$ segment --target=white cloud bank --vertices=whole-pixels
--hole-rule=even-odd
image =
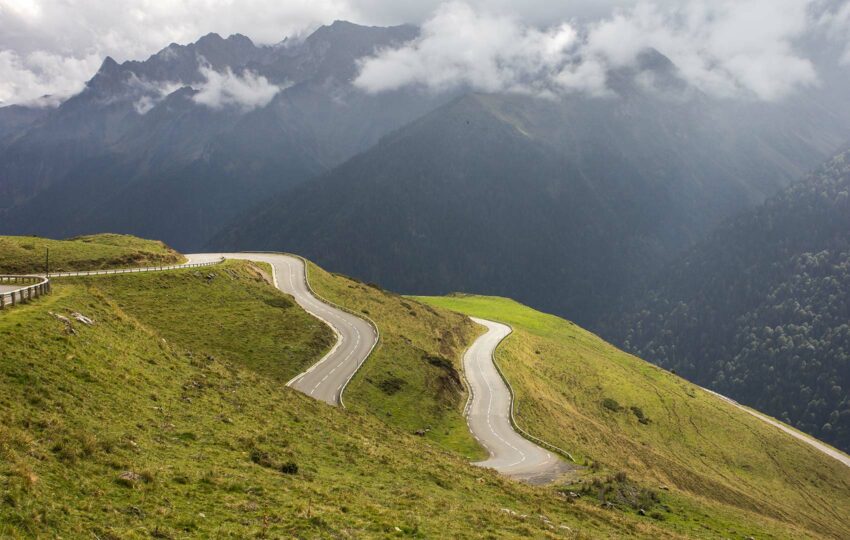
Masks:
[[[462,41],[433,25],[429,43],[387,55],[360,82],[366,88],[379,89],[402,83],[441,88],[459,81],[487,88],[504,85],[521,91],[601,91],[599,81],[608,62],[615,62],[626,45],[655,45],[678,63],[690,79],[716,93],[747,94],[770,100],[814,81],[809,65],[793,51],[794,36],[803,30],[826,32],[845,50],[844,61],[850,66],[850,7],[847,0],[653,0],[650,8],[642,0],[466,0],[473,17],[454,22],[467,38]],[[336,19],[379,25],[404,23],[425,24],[460,8],[449,8],[441,0],[0,0],[0,103],[30,102],[50,93],[55,101],[79,91],[108,54],[118,61],[147,58],[171,42],[188,43],[209,32],[246,34],[258,43],[274,43],[286,36],[297,36]],[[557,48],[574,33],[575,42],[553,52],[530,50],[536,46]],[[420,70],[433,67],[445,68],[429,81]],[[483,41],[477,41],[477,29],[468,25],[480,22]],[[505,35],[518,39],[514,51]],[[458,44],[457,50],[447,50],[446,43]],[[402,73],[388,72],[389,65],[397,67]],[[787,70],[777,67],[788,59]]]
[[[821,27],[826,29],[827,35],[833,42],[843,44],[843,53],[841,59],[841,63],[845,65],[850,65],[850,3],[845,3],[831,9],[825,9],[822,14],[819,23]]]
[[[128,85],[139,95],[133,105],[139,115],[145,115],[170,94],[185,87],[191,87],[195,92],[191,99],[197,104],[218,110],[228,107],[234,107],[246,112],[266,106],[285,87],[276,85],[268,81],[267,78],[247,69],[240,74],[235,73],[229,68],[222,72],[214,70],[205,62],[198,68],[205,81],[188,85],[180,82],[164,82],[143,80],[133,76]]]
[[[260,43],[275,43],[287,36],[297,35],[338,18],[357,19],[360,15],[350,0],[5,0],[0,0],[0,104],[33,102],[45,94],[52,94],[54,102],[78,92],[95,73],[105,56],[111,56],[119,62],[130,59],[144,59],[172,42],[189,43],[210,32],[226,35],[242,32]]]
[[[54,106],[66,98],[81,91],[86,81],[96,71],[102,60],[98,55],[90,55],[80,58],[68,57],[37,51],[21,56],[13,51],[0,51],[0,105],[16,103],[38,106]]]
[[[489,92],[508,91],[527,93],[550,93],[558,87],[572,87],[595,91],[600,87],[600,73],[584,65],[575,66],[575,72],[567,65],[578,46],[578,33],[568,23],[546,30],[541,30],[525,25],[510,17],[476,11],[467,4],[451,3],[440,7],[432,18],[423,25],[420,37],[412,43],[396,49],[385,50],[376,56],[362,61],[360,73],[355,81],[356,85],[370,92],[379,92],[416,84],[438,92],[462,85]]]
[[[198,89],[197,93],[191,98],[197,103],[215,109],[219,109],[229,106],[234,106],[246,111],[266,106],[283,88],[269,82],[266,77],[247,70],[240,75],[233,73],[229,67],[223,72],[218,72],[207,66],[201,66],[200,71],[206,80]]]
[[[182,83],[178,82],[164,81],[166,82],[142,80],[133,75],[129,85],[141,95],[133,104],[134,108],[138,114],[142,115],[146,114],[167,96],[184,86]]]
[[[673,7],[645,2],[579,29],[569,22],[543,31],[512,18],[457,3],[443,4],[423,26],[422,35],[414,42],[363,60],[356,85],[372,93],[414,85],[435,91],[461,86],[488,92],[511,91],[547,95],[578,91],[597,95],[606,93],[605,76],[606,69],[633,65],[641,51],[651,47],[672,59],[688,82],[715,96],[778,100],[801,88],[818,84],[814,65],[795,50],[794,42],[803,36],[813,23],[809,10],[813,0],[692,0]]]

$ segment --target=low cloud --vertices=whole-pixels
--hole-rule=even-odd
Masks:
[[[167,96],[184,86],[184,83],[167,81],[165,82],[144,80],[133,75],[128,85],[137,92],[141,94],[133,104],[134,108],[138,114],[142,115],[146,114]]]
[[[552,93],[561,84],[594,90],[596,76],[577,66],[570,76],[559,77],[578,45],[577,31],[568,23],[546,30],[535,29],[507,16],[477,11],[467,4],[451,3],[440,7],[432,18],[423,25],[420,37],[411,43],[395,49],[388,49],[362,61],[355,85],[372,93],[396,89],[404,86],[415,85],[438,91],[464,86],[489,92],[507,91],[544,94]]]
[[[197,103],[215,109],[219,109],[229,106],[234,106],[246,111],[266,106],[283,88],[271,83],[265,77],[248,70],[236,75],[229,67],[224,72],[218,72],[207,66],[201,66],[200,71],[206,80],[195,90],[199,90],[192,98]]]
[[[83,88],[86,81],[95,73],[103,58],[110,56],[119,62],[132,59],[141,60],[155,53],[171,42],[189,43],[210,32],[226,35],[241,33],[260,44],[274,44],[286,37],[304,36],[319,26],[339,19],[367,25],[423,24],[444,0],[285,0],[119,0],[0,0],[0,53],[8,56],[0,61],[0,105],[29,102],[45,94],[66,97]],[[615,6],[629,5],[638,0],[571,0],[567,3],[548,0],[468,0],[474,6],[485,6],[513,16],[532,25],[574,17],[596,17],[608,12]],[[28,63],[28,56],[38,53],[55,59],[47,72]],[[16,59],[11,68],[8,55]]]
[[[189,43],[210,32],[226,35],[241,33],[251,36],[258,43],[273,44],[288,36],[298,36],[336,18],[361,20],[357,7],[347,0],[206,0],[0,0],[0,106],[16,103],[55,103],[83,89],[86,82],[95,74],[103,59],[108,55],[120,62],[131,59],[143,59],[172,42]],[[52,95],[50,100],[39,99],[44,94]]]
[[[632,64],[638,53],[647,48],[654,48],[672,60],[686,80],[704,92],[721,97],[748,97],[770,101],[780,99],[799,89],[817,84],[817,77],[813,64],[794,49],[795,41],[803,36],[812,22],[807,14],[811,0],[717,0],[710,2],[699,0],[688,2],[677,8],[663,8],[651,3],[640,4],[632,10],[619,12],[611,18],[591,25],[584,50],[585,54],[602,60],[615,67]]]
[[[549,0],[466,0],[467,10],[436,0],[407,1],[389,0],[215,0],[152,1],[145,0],[0,0],[0,104],[38,102],[53,103],[82,89],[107,54],[119,61],[146,58],[171,42],[188,43],[211,31],[224,35],[240,32],[263,44],[276,43],[285,36],[301,36],[335,19],[378,25],[413,23],[427,26],[441,16],[449,28],[464,30],[462,41],[435,24],[417,45],[383,53],[365,64],[358,84],[371,92],[412,85],[435,89],[462,84],[484,89],[499,88],[543,94],[563,92],[605,93],[604,72],[620,58],[632,58],[629,46],[654,46],[675,60],[691,82],[714,94],[776,99],[816,81],[812,66],[794,50],[795,38],[802,33],[827,32],[850,66],[850,6],[846,0],[579,0],[556,2]],[[575,35],[575,44],[558,49],[553,57],[528,48],[559,46],[562,39]],[[481,38],[473,30],[481,23]],[[454,50],[447,49],[450,43],[460,45]],[[423,70],[438,68],[431,76]]]
[[[0,106],[7,104],[24,104],[34,106],[55,106],[68,97],[82,90],[87,80],[97,71],[102,59],[94,54],[81,58],[66,57],[41,51],[36,51],[23,56],[11,51],[0,51]]]
[[[839,62],[844,65],[850,65],[850,2],[840,6],[824,10],[819,21],[820,26],[825,29],[827,37],[833,42],[843,46],[843,52]]]
[[[688,82],[708,94],[723,97],[742,97],[772,101],[819,82],[813,64],[795,50],[795,43],[813,24],[809,11],[813,0],[692,0],[675,5],[644,2],[578,29],[575,23],[564,23],[544,31],[517,20],[473,8],[461,2],[442,5],[424,25],[420,38],[397,49],[388,49],[362,61],[355,85],[372,94],[412,85],[438,92],[455,86],[490,92],[503,91],[528,92],[546,96],[561,93],[580,92],[595,95],[606,94],[605,73],[612,68],[634,66],[640,52],[652,47],[671,59]]]

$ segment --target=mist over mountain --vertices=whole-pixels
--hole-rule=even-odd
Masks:
[[[414,26],[367,27],[339,21],[300,39],[259,47],[245,36],[209,34],[188,45],[171,44],[146,60],[117,63],[108,57],[83,91],[54,109],[13,106],[0,109],[0,226],[7,233],[64,236],[109,230],[160,238],[179,248],[194,251],[206,245],[299,251],[339,270],[409,292],[471,290],[509,295],[592,326],[612,306],[722,219],[762,201],[802,175],[850,139],[850,111],[835,88],[850,87],[840,71],[824,69],[825,85],[775,101],[722,98],[703,92],[691,76],[654,48],[629,53],[633,61],[607,64],[596,89],[555,95],[533,82],[534,72],[505,72],[500,59],[510,51],[499,41],[469,53],[482,62],[480,75],[459,78],[440,91],[400,82],[395,88],[364,88],[363,77],[402,53],[445,68],[447,31],[463,32],[473,23],[509,31],[533,49],[572,39],[569,27],[543,32],[461,10],[453,17],[434,18],[422,32]],[[474,90],[489,78],[517,87],[510,91],[480,92]],[[582,58],[555,57],[572,76],[580,76]],[[523,57],[507,56],[514,63],[534,60],[524,48]]]
[[[109,229],[162,238],[181,248],[198,247],[231,218],[272,194],[315,176],[374,143],[380,136],[423,114],[443,98],[406,91],[371,97],[351,86],[357,58],[416,35],[415,27],[369,28],[339,21],[316,32],[299,42],[259,47],[240,34],[225,39],[212,33],[187,46],[172,44],[146,61],[118,64],[108,57],[84,90],[55,109],[0,108],[0,226],[5,232],[65,236]]]
[[[272,249],[300,252],[329,267],[402,291],[421,293],[464,291],[508,295],[591,326],[623,295],[660,268],[662,264],[729,215],[760,202],[804,173],[850,136],[846,126],[818,103],[801,100],[781,105],[745,104],[713,100],[689,86],[666,56],[646,50],[635,68],[610,71],[607,84],[617,94],[593,100],[583,96],[553,100],[506,94],[468,94],[388,136],[377,145],[312,182],[298,186],[239,218],[209,245],[219,248]],[[638,82],[652,77],[652,86]]]
[[[383,137],[457,97],[472,93],[497,97],[510,106],[498,113],[561,154],[591,182],[605,161],[628,168],[621,180],[633,175],[667,187],[654,195],[670,213],[670,227],[649,233],[645,240],[661,255],[698,237],[705,228],[736,209],[757,202],[829,155],[850,137],[850,109],[840,97],[849,86],[846,71],[834,69],[843,25],[840,11],[826,4],[820,19],[813,19],[799,2],[790,2],[787,10],[772,12],[759,23],[760,47],[740,33],[750,19],[746,6],[713,7],[704,12],[683,6],[684,19],[657,6],[638,7],[580,27],[575,21],[543,28],[468,4],[443,4],[420,26],[369,27],[338,21],[306,36],[259,47],[241,33],[223,38],[213,32],[188,45],[171,44],[146,60],[117,63],[108,57],[83,90],[54,109],[19,106],[0,108],[0,227],[11,233],[63,236],[109,230],[161,238],[181,249],[197,249],[256,205],[328,171],[377,143]],[[768,165],[764,175],[751,174],[764,156]],[[605,188],[612,200],[624,196]],[[662,45],[672,58],[652,47]],[[729,37],[723,46],[714,38]]]
[[[204,246],[299,251],[333,268],[398,289],[418,293],[466,290],[509,295],[593,327],[661,268],[730,215],[758,204],[801,176],[850,140],[850,109],[842,92],[850,87],[847,71],[833,67],[832,41],[812,37],[805,44],[821,80],[814,86],[779,99],[756,99],[757,93],[774,96],[781,88],[765,89],[763,79],[731,79],[723,84],[751,84],[750,97],[724,97],[703,90],[705,71],[684,70],[653,47],[627,52],[628,61],[617,60],[612,41],[596,39],[611,28],[645,27],[657,33],[659,23],[617,17],[592,29],[582,43],[569,25],[542,31],[461,8],[447,8],[423,26],[369,27],[338,21],[303,38],[258,47],[246,36],[209,34],[188,45],[171,44],[146,60],[117,63],[108,57],[83,91],[54,109],[14,106],[0,109],[0,226],[7,233],[65,236],[109,230],[160,238],[181,249],[196,250]],[[451,37],[478,25],[478,31],[503,30],[525,45],[515,52],[501,39],[478,45],[451,68]],[[424,88],[416,71],[424,69],[448,70],[443,88]],[[559,45],[567,51],[543,58],[534,51]],[[799,58],[777,46],[773,54],[794,64]],[[541,83],[534,78],[550,68],[562,70]],[[477,91],[490,83],[496,92]]]

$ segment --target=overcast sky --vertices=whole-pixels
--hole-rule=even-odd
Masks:
[[[837,46],[836,64],[850,61],[850,0],[469,0],[449,3],[438,0],[0,0],[0,103],[21,103],[49,93],[63,98],[80,90],[108,54],[117,60],[144,59],[172,42],[188,43],[211,31],[225,35],[243,33],[259,43],[275,43],[287,36],[298,36],[337,19],[376,25],[411,23],[425,26],[422,39],[404,48],[364,62],[358,84],[369,92],[413,84],[435,89],[461,83],[488,90],[548,91],[566,88],[598,93],[600,72],[607,65],[630,62],[639,47],[653,46],[670,56],[692,81],[715,93],[774,99],[818,83],[817,72],[796,43],[814,31],[828,37]],[[569,70],[562,69],[564,62],[572,62]]]

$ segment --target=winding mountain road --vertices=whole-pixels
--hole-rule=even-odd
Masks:
[[[336,406],[343,404],[342,395],[344,388],[377,344],[378,337],[370,322],[319,300],[310,289],[307,281],[305,264],[302,259],[291,255],[258,253],[215,253],[211,254],[191,254],[186,256],[191,263],[201,263],[222,258],[247,260],[268,263],[273,267],[275,286],[284,293],[290,294],[301,307],[330,326],[337,335],[337,343],[324,357],[306,371],[289,381],[287,385],[315,398]]]
[[[224,259],[236,259],[267,263],[272,266],[274,285],[283,292],[292,295],[297,303],[309,313],[323,321],[336,333],[337,341],[333,348],[321,359],[307,370],[290,380],[286,385],[334,406],[343,405],[342,394],[347,384],[372,351],[378,340],[377,332],[370,323],[363,319],[323,302],[314,295],[307,282],[305,262],[301,258],[291,255],[272,253],[247,253],[207,253],[186,255],[188,261],[184,264],[154,267],[55,273],[50,277],[64,277],[145,272],[186,268],[216,263]]]
[[[518,434],[511,425],[511,393],[494,365],[493,355],[497,346],[512,331],[506,325],[481,319],[472,319],[487,328],[487,332],[476,340],[464,354],[464,368],[470,387],[471,397],[467,412],[467,422],[474,436],[491,453],[490,458],[475,465],[492,468],[505,475],[533,483],[544,483],[553,479],[568,468],[557,456]],[[337,343],[324,357],[306,371],[291,379],[287,385],[315,398],[333,405],[341,405],[344,388],[371,352],[378,340],[375,329],[365,320],[328,304],[317,298],[308,285],[304,260],[295,256],[272,253],[204,253],[186,255],[188,262],[185,266],[211,263],[226,259],[237,259],[268,263],[272,266],[274,284],[281,291],[291,295],[301,307],[330,326],[337,335]],[[86,271],[72,275],[86,275]],[[152,268],[137,271],[156,270]]]
[[[534,483],[544,483],[552,480],[570,467],[552,453],[518,434],[511,425],[511,393],[494,365],[494,352],[499,343],[511,333],[511,328],[503,324],[473,317],[473,321],[486,327],[488,331],[476,340],[464,355],[464,370],[470,386],[472,397],[467,413],[467,421],[472,434],[490,453],[490,458],[475,465],[490,467],[508,476]],[[703,389],[711,394],[808,445],[850,467],[850,456],[812,437],[794,430],[786,425],[711,390]]]
[[[467,412],[468,425],[475,438],[490,452],[490,458],[475,464],[483,467],[492,468],[505,475],[532,483],[546,483],[570,468],[558,456],[523,437],[515,431],[511,423],[511,393],[494,364],[494,352],[499,343],[511,333],[511,328],[503,324],[473,317],[473,321],[487,328],[487,332],[476,340],[464,355],[464,368],[471,392],[471,400]]]
[[[291,379],[286,385],[335,406],[343,404],[342,395],[346,386],[376,345],[379,338],[374,327],[365,320],[331,305],[317,298],[307,282],[305,262],[297,256],[272,253],[206,253],[186,255],[188,262],[183,265],[130,269],[71,272],[50,276],[55,277],[154,271],[189,267],[200,264],[210,264],[225,259],[238,259],[269,263],[272,267],[275,286],[284,293],[290,294],[301,307],[330,326],[337,335],[337,342],[325,356],[306,371]],[[490,458],[474,464],[493,469],[509,477],[537,484],[549,482],[571,468],[557,456],[514,431],[511,421],[512,394],[494,364],[495,348],[512,332],[508,325],[477,318],[471,319],[488,330],[476,340],[464,354],[464,370],[469,383],[471,396],[466,413],[468,426],[475,437],[490,453]],[[798,439],[850,467],[850,457],[819,441],[803,434],[715,392],[705,389],[713,395]]]
[[[493,355],[497,346],[512,331],[504,324],[474,318],[473,320],[487,328],[487,332],[478,338],[464,354],[464,368],[470,387],[471,397],[467,412],[467,421],[472,434],[491,453],[490,458],[475,465],[492,468],[505,475],[533,483],[544,483],[552,480],[569,467],[555,455],[518,434],[511,425],[511,393],[494,365]],[[317,298],[308,285],[304,260],[295,256],[272,253],[203,253],[186,255],[188,262],[171,268],[213,263],[225,259],[237,259],[268,263],[272,266],[274,284],[281,291],[292,296],[301,307],[330,326],[337,335],[337,343],[324,357],[306,371],[291,379],[287,385],[315,398],[333,405],[341,405],[344,388],[371,352],[378,340],[375,329],[365,320],[328,304]],[[100,271],[96,272],[74,272],[65,275],[85,275],[95,273],[112,273],[121,271]],[[141,268],[138,272],[158,270],[158,268]]]

